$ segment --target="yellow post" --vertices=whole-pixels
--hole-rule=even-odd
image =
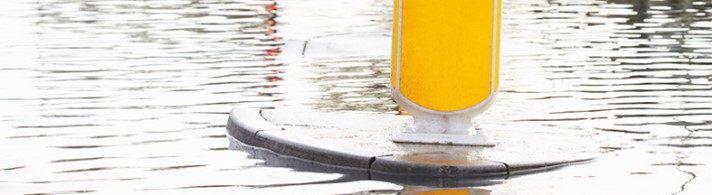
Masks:
[[[499,38],[501,1],[497,0],[474,1],[470,0],[395,0],[391,82],[394,100],[415,117],[413,126],[393,135],[393,141],[400,142],[452,144],[493,146],[494,142],[485,135],[483,130],[477,129],[474,125],[472,118],[487,109],[492,103],[498,88]]]

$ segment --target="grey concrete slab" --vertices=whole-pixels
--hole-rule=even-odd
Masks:
[[[508,175],[507,167],[504,163],[479,159],[471,159],[466,155],[462,155],[445,151],[440,152],[418,153],[412,153],[377,157],[371,166],[371,171],[387,174],[407,176],[444,177],[469,177],[476,176],[480,177],[487,176],[500,176],[504,177]]]
[[[575,164],[579,163],[583,163],[590,162],[596,159],[592,157],[590,158],[585,158],[576,160],[546,161],[531,161],[533,162],[519,161],[511,162],[507,163],[508,167],[508,171],[510,175],[514,175],[531,173],[545,171],[561,167]]]
[[[296,157],[311,161],[325,163],[333,165],[365,169],[369,168],[374,157],[355,153],[345,152],[342,150],[337,150],[330,147],[324,147],[318,140],[310,139],[306,137],[301,137],[290,132],[272,131],[262,131],[257,134],[257,137],[263,139],[261,146],[262,146],[278,153]]]
[[[283,155],[308,161],[352,169],[360,169],[385,177],[427,177],[442,178],[495,177],[504,178],[514,174],[521,174],[547,170],[594,159],[599,153],[598,146],[592,136],[584,132],[558,131],[554,128],[537,129],[533,127],[491,124],[479,124],[490,131],[490,135],[498,144],[494,147],[481,147],[445,145],[399,144],[389,141],[390,133],[411,122],[411,117],[379,114],[349,113],[329,113],[306,111],[234,109],[228,123],[228,133],[230,137],[245,144],[265,149]]]
[[[228,134],[234,137],[239,137],[241,142],[252,145],[256,145],[262,143],[263,140],[261,138],[257,137],[257,133],[261,131],[272,131],[279,130],[279,128],[270,123],[266,121],[261,117],[260,110],[256,109],[234,109],[230,114],[227,125]]]
[[[249,157],[266,160],[262,164],[267,166],[292,168],[297,171],[303,171],[325,173],[341,173],[343,176],[335,180],[329,181],[335,183],[340,182],[344,182],[366,180],[374,180],[391,182],[403,185],[432,186],[433,187],[471,187],[495,185],[503,183],[505,178],[501,176],[489,177],[475,177],[416,177],[404,175],[384,174],[366,169],[361,169],[338,166],[303,159],[291,156],[280,154],[264,148],[248,145],[238,141],[231,139],[230,144],[230,149],[246,151],[251,154]]]

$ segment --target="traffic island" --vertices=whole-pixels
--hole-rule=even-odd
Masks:
[[[355,32],[316,36],[306,39],[291,39],[283,46],[280,58],[286,61],[333,58],[391,56],[391,91],[395,102],[412,117],[370,113],[327,113],[311,111],[236,109],[231,112],[227,128],[234,147],[247,149],[256,157],[265,157],[269,163],[292,167],[309,167],[313,165],[328,167],[319,169],[346,172],[357,178],[396,181],[400,183],[438,182],[447,184],[472,186],[473,182],[486,185],[489,181],[507,178],[513,175],[542,171],[592,160],[599,154],[594,136],[582,131],[563,130],[556,127],[528,126],[524,123],[490,123],[473,119],[492,105],[499,91],[500,40],[501,2],[495,1],[463,1],[455,7],[445,3],[395,1],[393,32]]]
[[[569,165],[591,161],[599,155],[599,148],[593,139],[594,135],[585,132],[565,131],[557,131],[543,127],[533,127],[496,124],[480,124],[488,129],[489,135],[497,142],[495,147],[396,143],[391,140],[391,134],[412,123],[412,117],[383,114],[347,113],[329,113],[310,111],[270,110],[247,109],[237,108],[231,112],[227,126],[229,138],[242,148],[251,148],[253,155],[255,150],[272,152],[282,157],[267,159],[273,163],[291,166],[289,162],[296,162],[324,166],[335,172],[348,172],[363,176],[359,179],[395,180],[408,183],[440,178],[483,182],[477,179],[504,179],[514,175],[544,171]]]

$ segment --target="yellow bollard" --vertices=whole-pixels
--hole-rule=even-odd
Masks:
[[[497,0],[474,1],[470,0],[395,0],[391,82],[393,96],[396,102],[414,116],[414,125],[396,133],[391,138],[396,142],[493,146],[494,142],[486,136],[484,130],[475,128],[472,118],[486,110],[492,103],[498,88],[499,38],[501,1]]]

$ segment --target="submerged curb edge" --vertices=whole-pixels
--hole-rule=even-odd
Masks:
[[[568,161],[539,162],[523,163],[492,162],[473,165],[456,165],[416,163],[396,160],[389,155],[371,156],[352,153],[348,151],[339,151],[318,146],[314,143],[299,142],[291,133],[288,137],[284,130],[267,121],[262,115],[260,109],[235,108],[230,114],[227,126],[228,136],[245,144],[267,149],[276,153],[318,163],[330,165],[347,169],[357,169],[386,175],[403,176],[442,177],[454,178],[467,177],[501,177],[506,178],[510,176],[549,170],[565,166],[570,164],[587,162],[596,158],[580,159]]]

